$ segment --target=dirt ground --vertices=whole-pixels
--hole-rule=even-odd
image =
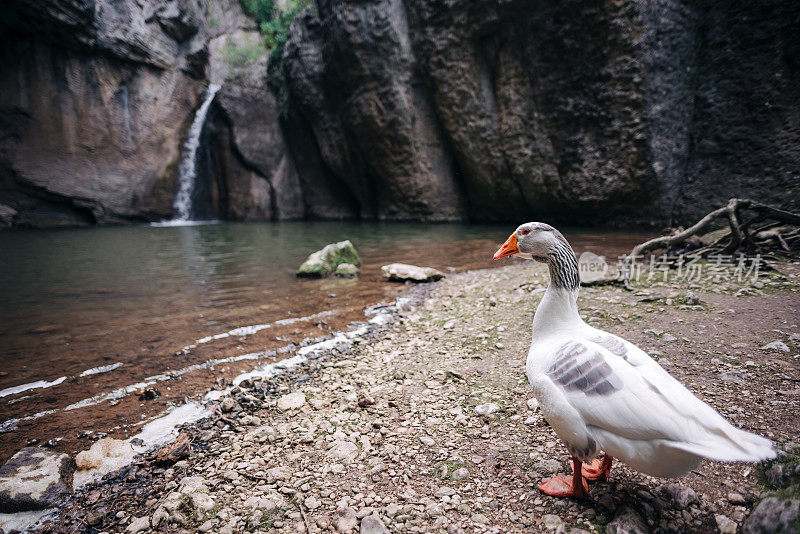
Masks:
[[[609,482],[592,485],[587,501],[555,499],[540,493],[537,484],[556,473],[568,473],[568,454],[538,410],[524,373],[533,314],[547,284],[547,273],[541,265],[521,263],[498,269],[453,275],[439,283],[412,291],[412,301],[388,327],[265,383],[245,384],[222,401],[215,417],[185,430],[192,443],[189,456],[172,465],[158,465],[152,456],[80,492],[42,532],[372,532],[603,532],[627,525],[662,532],[737,532],[758,501],[773,490],[764,485],[763,466],[706,462],[697,470],[677,480],[654,479],[616,463]],[[737,426],[771,438],[781,450],[794,450],[800,428],[800,264],[781,265],[787,277],[763,274],[758,281],[640,282],[633,292],[610,286],[583,288],[578,302],[582,314],[589,323],[630,340],[652,355],[662,366]],[[780,340],[789,352],[763,346]]]

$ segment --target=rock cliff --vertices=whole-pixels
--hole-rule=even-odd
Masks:
[[[284,55],[286,79],[297,111],[307,122],[325,166],[354,192],[362,217],[503,220],[548,219],[582,223],[690,221],[733,196],[749,196],[777,204],[797,206],[800,200],[799,87],[800,37],[795,30],[800,8],[796,3],[774,0],[767,3],[664,0],[636,2],[493,0],[319,0],[317,10],[297,21]]]
[[[790,1],[646,0],[641,2],[522,0],[319,0],[295,21],[282,55],[271,55],[238,1],[136,0],[14,0],[6,5],[0,30],[0,219],[11,224],[41,226],[161,220],[171,216],[181,150],[194,113],[209,82],[221,85],[208,116],[198,156],[197,212],[202,216],[242,220],[310,218],[373,218],[391,220],[551,220],[560,222],[617,224],[687,222],[733,196],[747,196],[788,207],[800,207],[800,66],[800,5]]]

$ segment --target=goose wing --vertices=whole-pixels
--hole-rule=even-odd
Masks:
[[[619,338],[606,334],[607,338],[568,341],[559,347],[545,373],[552,384],[560,390],[566,400],[577,412],[586,424],[629,440],[666,440],[687,451],[718,460],[756,460],[771,456],[772,448],[768,440],[735,428],[713,409],[695,396],[638,348]]]

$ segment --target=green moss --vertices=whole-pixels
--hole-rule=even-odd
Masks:
[[[222,53],[223,60],[234,69],[244,69],[248,68],[257,62],[267,51],[265,47],[260,43],[255,43],[247,45],[238,45],[228,42],[223,46]]]

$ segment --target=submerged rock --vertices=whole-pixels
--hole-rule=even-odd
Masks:
[[[33,447],[26,447],[15,454],[0,469],[0,512],[4,513],[44,509],[55,505],[62,498],[70,493],[68,474],[69,457],[64,454]]]
[[[421,267],[407,264],[397,263],[381,266],[383,277],[390,281],[405,282],[407,281],[421,283],[437,281],[445,277],[442,272],[430,267]]]
[[[300,277],[318,278],[328,276],[342,264],[350,264],[354,266],[360,266],[361,262],[358,253],[353,245],[349,240],[339,242],[327,245],[322,249],[311,254],[299,268],[296,274]]]

